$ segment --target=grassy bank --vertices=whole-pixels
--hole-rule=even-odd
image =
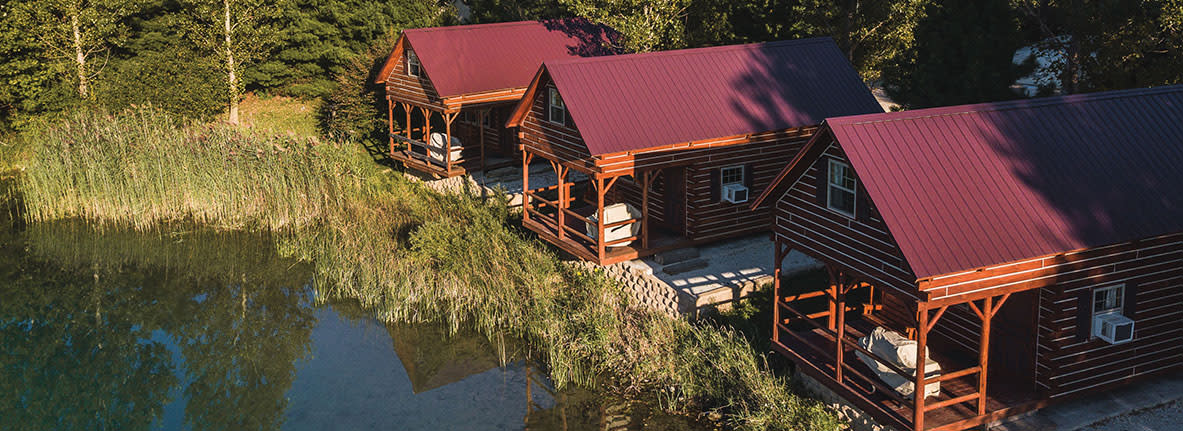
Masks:
[[[280,254],[312,263],[318,292],[325,298],[355,299],[382,319],[400,323],[435,322],[453,329],[472,328],[494,340],[505,335],[526,340],[540,355],[556,385],[601,382],[622,393],[657,395],[668,410],[686,412],[719,411],[729,426],[750,429],[836,429],[841,424],[819,404],[790,393],[784,380],[773,375],[763,360],[741,336],[713,325],[695,325],[632,306],[622,290],[597,272],[586,272],[565,264],[532,237],[513,229],[504,203],[457,195],[440,195],[376,167],[359,146],[260,133],[245,134],[227,127],[181,124],[157,112],[145,110],[114,115],[81,113],[26,137],[29,157],[18,184],[31,222],[76,218],[148,229],[165,222],[193,222],[235,230],[271,231]]]

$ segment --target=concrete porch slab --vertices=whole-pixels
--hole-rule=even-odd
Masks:
[[[674,274],[669,274],[662,270],[664,266],[651,257],[627,262],[634,270],[650,275],[678,292],[681,311],[685,314],[696,314],[697,310],[718,307],[748,296],[760,286],[772,282],[773,260],[773,246],[766,233],[697,247],[701,259],[706,261],[706,265],[700,268]],[[787,276],[804,271],[821,268],[821,263],[793,250],[785,259],[781,274]]]
[[[483,196],[491,195],[498,191],[504,192],[509,199],[509,207],[520,207],[522,202],[522,168],[514,166],[496,169],[485,172],[473,172],[467,175],[441,179],[430,178],[415,172],[407,172],[406,176],[410,179],[423,182],[426,187],[441,193],[460,193],[466,190],[474,195]],[[530,166],[530,187],[533,189],[557,185],[557,176],[549,164],[543,164],[535,163]],[[568,176],[568,181],[573,182],[586,180],[586,176],[578,172],[572,171]]]

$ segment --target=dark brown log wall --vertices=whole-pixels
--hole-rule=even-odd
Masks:
[[[832,158],[842,161],[846,159],[840,148],[831,142],[804,175],[789,187],[775,204],[775,234],[794,249],[825,262],[837,264],[853,273],[859,278],[880,288],[892,288],[899,294],[911,298],[918,298],[914,276],[872,202],[862,197],[859,203],[870,206],[863,217],[852,218],[829,209],[819,203],[817,186],[820,164]]]
[[[386,94],[398,101],[408,102],[420,105],[435,106],[441,106],[441,101],[433,85],[426,75],[426,71],[417,78],[406,74],[405,53],[403,58],[397,63],[392,71],[386,78]]]

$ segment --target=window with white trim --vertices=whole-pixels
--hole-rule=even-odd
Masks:
[[[1093,289],[1093,317],[1104,314],[1113,313],[1123,313],[1124,285],[1117,285]]]
[[[834,210],[851,217],[855,217],[856,203],[856,191],[857,181],[854,176],[853,171],[848,164],[831,159],[829,160],[828,173],[827,208]]]
[[[741,164],[737,166],[733,166],[721,168],[720,173],[720,186],[725,186],[731,184],[745,185],[744,168]]]
[[[421,64],[417,56],[414,52],[415,51],[407,50],[406,55],[407,71],[408,75],[417,77],[421,75]]]
[[[564,103],[556,88],[550,87],[549,89],[549,104],[548,121],[558,124],[565,124],[566,110]]]

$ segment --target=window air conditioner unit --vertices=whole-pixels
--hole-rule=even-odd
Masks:
[[[723,187],[723,199],[728,202],[735,204],[745,203],[748,199],[749,191],[747,187],[739,184],[728,184]]]
[[[1093,328],[1094,336],[1103,340],[1111,344],[1119,344],[1131,341],[1133,339],[1134,327],[1134,321],[1123,315],[1115,313],[1106,313],[1094,317]]]

